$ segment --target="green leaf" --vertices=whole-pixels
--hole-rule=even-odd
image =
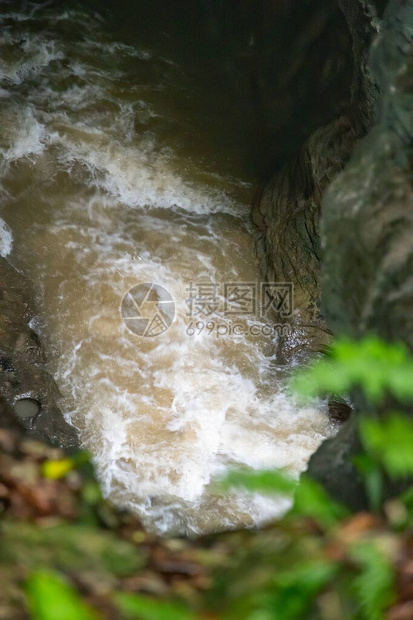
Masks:
[[[88,606],[83,602],[74,589],[59,576],[52,572],[42,570],[34,573],[28,578],[25,585],[25,589],[31,614],[32,620],[96,620],[97,614]]]
[[[101,490],[97,482],[93,481],[86,481],[81,489],[81,493],[83,501],[87,504],[92,505],[99,504],[103,500]]]
[[[297,516],[305,516],[310,517],[316,521],[320,527],[327,529],[334,526],[341,519],[347,516],[348,512],[346,508],[332,500],[328,494],[320,484],[304,474],[301,478],[295,494],[295,500],[290,515]]]
[[[404,503],[407,508],[413,508],[413,486],[411,487],[410,487],[399,496],[399,499]]]
[[[300,398],[311,398],[324,394],[342,394],[355,387],[360,387],[365,394],[367,399],[372,403],[380,402],[388,392],[405,403],[413,398],[413,359],[404,345],[384,343],[375,337],[369,337],[356,343],[349,340],[339,340],[332,344],[330,359],[323,359],[311,367],[299,373],[292,379],[291,387]]]
[[[260,470],[262,471],[235,469],[228,473],[225,477],[217,482],[218,488],[224,492],[234,487],[240,487],[248,491],[253,492],[271,494],[279,494],[292,495],[297,485],[297,481],[290,476],[286,472],[279,470]]]
[[[367,454],[361,454],[354,457],[353,461],[363,478],[365,485],[370,508],[374,511],[378,511],[382,503],[383,491],[383,473],[381,468],[377,461]]]
[[[366,620],[383,620],[386,608],[393,602],[394,596],[394,571],[389,561],[379,549],[372,543],[360,543],[351,550],[351,557],[358,563],[360,570],[360,574],[353,579],[353,588],[362,613],[362,617]]]
[[[369,452],[376,461],[381,463],[391,477],[413,475],[413,420],[404,414],[391,413],[379,421],[377,420],[365,417],[359,420],[360,437],[367,452]]]
[[[411,527],[413,523],[413,485],[399,496],[399,500],[402,504],[406,510],[405,517],[406,525]],[[404,520],[402,516],[401,521]]]
[[[299,564],[289,569],[276,574],[274,581],[275,589],[274,593],[269,595],[267,603],[274,611],[273,618],[280,620],[296,620],[309,617],[309,608],[316,595],[324,587],[334,578],[338,570],[338,566],[334,562],[330,562],[323,560],[313,560],[303,564]]]
[[[124,618],[138,618],[142,620],[189,620],[195,617],[186,607],[179,603],[157,600],[135,594],[123,593],[115,594],[115,602],[119,608]]]
[[[294,505],[289,514],[293,516],[307,516],[312,518],[322,527],[330,527],[336,524],[337,520],[348,514],[345,508],[332,500],[323,488],[314,480],[304,475],[297,481],[281,470],[264,470],[260,471],[246,470],[232,470],[219,483],[219,489],[226,491],[235,487],[242,488],[250,492],[270,494],[281,494],[285,496],[294,497]]]

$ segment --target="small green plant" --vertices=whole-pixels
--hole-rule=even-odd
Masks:
[[[354,342],[346,339],[337,341],[331,345],[329,356],[319,361],[311,367],[297,374],[292,383],[292,390],[303,399],[315,397],[321,394],[343,394],[356,387],[361,389],[370,403],[375,404],[382,402],[387,394],[391,394],[403,402],[413,401],[413,359],[404,345],[400,344],[387,344],[375,337],[369,337],[358,342]]]

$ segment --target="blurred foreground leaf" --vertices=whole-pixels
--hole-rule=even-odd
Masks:
[[[370,337],[358,342],[347,340],[337,340],[331,347],[330,357],[318,362],[308,369],[296,374],[290,385],[295,393],[303,398],[311,398],[325,394],[342,394],[355,387],[361,387],[370,403],[378,403],[389,393],[403,401],[413,400],[413,359],[404,345],[385,343],[375,337]]]
[[[380,508],[382,502],[383,492],[383,471],[377,461],[367,454],[359,454],[354,457],[353,461],[364,481],[370,509],[377,512]]]
[[[298,482],[282,470],[260,470],[262,471],[250,470],[234,469],[227,474],[224,478],[218,481],[218,486],[220,490],[227,491],[235,487],[241,488],[250,492],[257,492],[269,494],[279,494],[292,495],[297,486]]]
[[[251,492],[267,494],[279,494],[289,497],[294,497],[294,503],[289,515],[300,517],[311,517],[321,528],[328,528],[336,524],[338,520],[348,515],[348,511],[344,507],[332,500],[328,494],[318,482],[305,475],[298,481],[294,479],[282,470],[264,470],[260,471],[248,470],[232,470],[218,484],[218,488],[224,491],[228,491],[232,488],[241,488]]]
[[[405,415],[396,413],[389,413],[385,418],[378,420],[365,417],[360,419],[359,423],[360,435],[365,448],[371,455],[374,460],[382,464],[388,473],[392,476],[405,476],[413,474],[413,420]]]
[[[88,463],[90,459],[90,455],[86,452],[80,452],[71,457],[57,460],[48,460],[41,464],[41,469],[42,475],[46,478],[56,480],[64,477],[73,469],[85,463]]]
[[[46,568],[57,566],[63,570],[82,572],[92,572],[97,575],[100,580],[112,581],[114,577],[128,575],[141,568],[145,563],[146,559],[144,554],[133,545],[114,536],[111,532],[85,526],[67,524],[41,528],[33,524],[7,522],[1,525],[1,531],[4,541],[0,549],[0,564],[25,566],[28,570],[34,570],[40,566]]]
[[[75,467],[75,461],[69,458],[64,459],[52,461],[52,460],[47,461],[42,464],[41,472],[44,477],[50,479],[54,480],[59,479],[63,477],[70,471]]]
[[[362,612],[362,617],[366,620],[382,620],[385,610],[392,602],[394,598],[394,573],[393,568],[390,562],[380,550],[372,543],[363,543],[354,547],[351,553],[352,558],[356,561],[360,569],[359,575],[355,577],[352,584],[354,591]]]
[[[345,507],[333,500],[319,483],[304,474],[301,478],[295,494],[294,503],[291,514],[299,517],[304,516],[312,518],[321,528],[326,529],[334,526],[340,520],[348,516],[349,512]]]
[[[334,562],[321,561],[310,561],[304,564],[296,566],[275,576],[275,587],[274,594],[270,594],[269,599],[271,607],[274,611],[273,618],[279,620],[295,620],[308,617],[308,609],[312,601],[319,591],[336,575],[338,567]]]
[[[34,573],[28,578],[25,585],[25,589],[31,614],[32,620],[96,620],[97,616],[95,612],[83,602],[74,589],[67,584],[61,577],[52,572],[42,570]]]
[[[135,594],[123,593],[119,593],[115,595],[115,601],[119,608],[124,618],[138,618],[144,620],[189,620],[195,618],[193,614],[184,606],[178,603],[157,600]]]

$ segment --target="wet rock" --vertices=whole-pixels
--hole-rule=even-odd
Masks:
[[[265,187],[255,205],[253,216],[259,231],[258,250],[263,272],[268,280],[293,282],[295,290],[291,337],[280,340],[279,355],[280,360],[306,362],[313,355],[325,351],[332,333],[358,338],[372,331],[388,341],[404,341],[413,352],[413,253],[412,249],[413,227],[412,157],[413,149],[413,61],[412,57],[413,9],[409,1],[369,2],[361,0],[340,0],[339,4],[345,17],[352,40],[353,59],[350,104],[344,114],[318,130],[309,138],[293,160],[273,177]],[[311,459],[308,470],[338,498],[355,508],[363,504],[363,493],[357,473],[349,461],[359,448],[353,415],[344,425],[336,437],[325,442]],[[349,412],[330,402],[330,412],[333,418],[345,418]],[[366,411],[358,393],[353,396],[356,411]]]
[[[267,157],[271,174],[288,160],[295,157],[298,148],[319,128],[327,125],[349,111],[351,104],[351,88],[354,70],[352,59],[353,39],[341,2],[337,0],[314,0],[310,3],[301,3],[298,11],[294,3],[270,0],[254,0],[244,3],[245,20],[248,20],[251,81],[256,99],[257,115],[261,122],[261,155]]]
[[[289,362],[294,358],[304,363],[314,353],[323,352],[330,341],[331,335],[320,312],[320,257],[319,224],[322,196],[328,184],[342,168],[349,156],[357,135],[351,121],[343,117],[316,132],[300,150],[294,162],[275,175],[264,191],[253,211],[253,219],[259,231],[257,247],[263,273],[269,282],[291,282],[294,287],[293,299],[294,311],[290,322],[292,329],[291,336],[283,338],[280,343],[279,354],[282,361]]]
[[[309,462],[308,470],[314,478],[321,482],[335,500],[356,510],[365,509],[368,505],[364,485],[359,473],[353,463],[353,459],[360,451],[360,446],[357,434],[355,416],[351,416],[349,420],[343,424],[335,436],[325,441],[311,458]]]
[[[4,427],[21,427],[30,436],[61,446],[72,448],[77,447],[77,436],[75,430],[66,422],[62,413],[56,404],[60,395],[57,385],[44,368],[45,356],[39,337],[27,324],[33,316],[33,306],[29,283],[4,258],[0,258],[0,392],[9,406],[0,405],[0,424]]]
[[[344,333],[356,338],[373,331],[386,340],[402,340],[413,350],[413,317],[412,312],[413,286],[412,276],[413,200],[411,162],[413,139],[413,60],[411,51],[413,32],[413,9],[410,4],[395,1],[390,4],[384,29],[372,48],[371,66],[383,93],[378,109],[378,123],[366,138],[361,141],[344,171],[329,188],[324,201],[322,228],[324,246],[323,275],[324,309],[327,320],[335,333]]]
[[[322,273],[324,315],[336,335],[345,335],[357,339],[373,331],[386,341],[403,341],[413,352],[413,252],[412,248],[413,228],[413,201],[411,163],[413,140],[413,62],[412,51],[413,29],[413,6],[409,3],[395,0],[390,2],[385,15],[382,32],[373,44],[371,56],[371,69],[382,92],[377,111],[377,124],[358,145],[344,170],[329,187],[324,200],[321,230],[324,247]],[[353,488],[356,473],[342,456],[341,442],[346,431],[342,430],[332,442],[323,444],[310,461],[310,471],[333,491],[339,487]],[[345,435],[343,447],[350,455],[357,445],[357,435],[354,431],[353,436]],[[355,393],[353,399],[360,415],[369,410],[359,394]],[[398,489],[389,480],[384,494],[390,498]],[[392,407],[384,406],[378,412],[383,414]]]
[[[342,399],[335,398],[330,400],[328,404],[328,412],[331,420],[335,422],[342,423],[349,419],[353,410],[349,403],[346,402]]]
[[[368,130],[372,124],[374,105],[378,92],[367,66],[368,52],[371,41],[378,28],[378,19],[373,5],[360,0],[340,0],[338,5],[346,22],[351,43],[351,49],[347,49],[347,62],[351,59],[351,79],[347,80],[347,92],[343,96],[343,113],[334,118],[334,113],[339,109],[328,99],[322,103],[331,105],[325,117],[334,119],[317,130],[310,136],[289,163],[276,173],[262,191],[253,208],[253,219],[258,229],[258,253],[263,273],[268,281],[294,283],[294,313],[291,321],[292,335],[280,340],[278,353],[281,362],[289,362],[293,359],[301,363],[306,362],[314,353],[323,353],[331,338],[331,332],[320,311],[321,288],[320,283],[320,263],[322,250],[320,242],[320,218],[324,193],[329,185],[343,168],[349,159],[355,144]],[[327,75],[323,72],[312,72],[313,81],[321,81],[327,90],[326,82],[330,79],[334,81],[336,74]],[[332,46],[331,51],[333,56],[339,52]],[[314,84],[316,91],[320,85]]]

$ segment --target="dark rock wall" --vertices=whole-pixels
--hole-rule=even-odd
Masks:
[[[252,93],[255,103],[258,129],[262,135],[261,152],[257,155],[265,165],[266,173],[272,173],[289,159],[295,156],[297,150],[315,130],[348,112],[351,105],[350,93],[354,70],[352,52],[353,43],[351,33],[342,10],[337,0],[322,0],[285,2],[270,0],[244,2],[244,10],[249,26],[249,47],[244,51],[248,56]]]
[[[263,273],[267,280],[273,282],[292,282],[294,286],[294,313],[291,321],[293,330],[291,336],[280,341],[279,356],[281,362],[289,362],[293,357],[303,361],[314,353],[323,351],[330,338],[330,333],[320,312],[320,254],[319,223],[323,193],[329,183],[343,167],[355,142],[357,135],[349,119],[342,117],[314,133],[301,149],[293,162],[273,177],[266,187],[259,201],[253,209],[253,219],[259,231],[257,247]]]
[[[381,33],[374,43],[371,54],[371,69],[383,93],[377,105],[377,123],[371,132],[358,145],[349,163],[328,189],[324,200],[322,221],[323,257],[323,305],[325,316],[336,334],[344,333],[356,338],[372,331],[386,340],[403,340],[413,352],[413,203],[411,162],[413,153],[413,66],[412,51],[413,29],[413,4],[398,0],[390,2]]]
[[[16,425],[24,428],[27,434],[56,445],[72,448],[77,445],[77,437],[73,428],[66,423],[62,414],[56,403],[59,397],[59,391],[56,384],[44,367],[45,359],[44,352],[37,334],[27,324],[33,316],[32,298],[28,281],[11,266],[4,258],[0,258],[0,394],[10,406],[0,408],[0,426]],[[40,405],[39,411],[34,417],[20,418],[13,412],[13,407],[18,400],[31,398]]]
[[[412,190],[413,122],[413,3],[402,0],[394,0],[389,3],[380,34],[372,45],[370,67],[382,93],[377,105],[377,122],[372,130],[357,146],[348,164],[327,190],[323,205],[321,232],[323,244],[322,281],[324,315],[337,336],[344,334],[356,339],[372,332],[387,341],[403,341],[413,352],[413,194]],[[309,466],[311,473],[323,483],[336,498],[354,507],[361,507],[366,501],[358,475],[349,458],[359,450],[357,432],[354,422],[347,422],[335,437],[325,442],[311,459]],[[355,394],[354,401],[359,415],[368,415],[369,411],[359,395]],[[385,493],[390,497],[399,490],[389,480]]]
[[[270,180],[255,203],[253,215],[259,231],[258,250],[265,276],[270,280],[293,281],[295,288],[295,333],[299,338],[286,339],[280,343],[280,359],[298,355],[305,359],[315,351],[322,351],[332,331],[336,336],[346,335],[356,339],[372,332],[389,341],[403,341],[413,352],[413,195],[412,191],[413,131],[413,2],[406,0],[370,3],[354,0],[339,0],[352,40],[353,73],[350,90],[350,105],[340,117],[315,132],[298,151],[298,155]],[[309,471],[326,486],[334,497],[356,508],[362,507],[366,501],[360,479],[351,459],[360,450],[355,420],[350,418],[333,439],[327,440],[310,460]],[[358,415],[369,413],[359,394],[353,394]],[[394,488],[390,483],[385,491],[390,496]]]
[[[368,51],[373,35],[377,32],[378,20],[374,7],[361,1],[353,0],[340,0],[339,6],[352,43],[347,50],[347,66],[351,68],[351,79],[345,83],[346,91],[343,95],[342,113],[329,123],[317,129],[298,150],[298,154],[266,184],[253,209],[253,218],[258,230],[258,252],[264,276],[271,281],[288,281],[294,284],[294,300],[293,335],[280,343],[280,359],[288,361],[293,357],[306,358],[314,352],[323,351],[329,340],[330,333],[320,312],[320,265],[321,251],[319,226],[324,192],[348,160],[355,144],[370,128],[373,118],[374,104],[378,92],[367,67]],[[325,100],[326,118],[338,111],[331,100]],[[328,80],[325,74],[316,72],[311,75],[314,82]],[[340,52],[333,47],[330,54]]]

